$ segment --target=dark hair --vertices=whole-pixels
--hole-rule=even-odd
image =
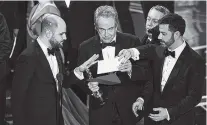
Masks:
[[[185,21],[180,15],[171,13],[165,16],[159,20],[159,25],[162,24],[169,24],[169,30],[173,32],[179,31],[182,37],[183,33],[184,35],[186,25],[185,22]]]

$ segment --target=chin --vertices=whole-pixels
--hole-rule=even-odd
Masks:
[[[110,40],[103,40],[104,43],[110,43],[112,41]]]
[[[163,43],[160,43],[160,46],[165,47],[167,47],[167,45]]]

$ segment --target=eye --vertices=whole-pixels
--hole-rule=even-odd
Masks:
[[[114,27],[112,27],[107,30],[109,31],[113,31],[114,29]]]
[[[104,32],[104,29],[102,28],[98,28],[99,32]]]
[[[155,24],[158,24],[158,20],[153,20],[151,21]]]
[[[151,18],[147,17],[147,21],[150,21],[150,19]]]

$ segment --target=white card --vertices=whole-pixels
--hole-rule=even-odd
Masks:
[[[114,58],[105,60],[98,61],[97,75],[98,74],[108,73],[111,72],[118,71],[118,67],[120,63],[118,60],[118,58]]]

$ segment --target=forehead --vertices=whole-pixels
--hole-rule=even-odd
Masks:
[[[151,9],[148,14],[148,17],[159,20],[160,19],[165,15],[161,12],[155,9]]]
[[[59,20],[61,21],[58,21],[58,25],[56,29],[56,32],[66,32],[66,25],[64,21],[63,20]]]
[[[159,27],[160,32],[168,32],[169,30],[169,24],[160,24]]]
[[[115,18],[111,17],[99,17],[97,20],[98,27],[107,29],[115,26]]]

